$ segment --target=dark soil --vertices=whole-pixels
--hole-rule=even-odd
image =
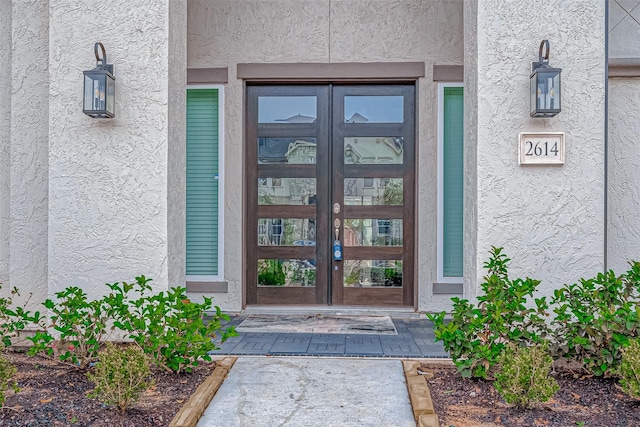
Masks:
[[[14,363],[18,372],[14,378],[21,390],[16,394],[9,390],[4,407],[0,411],[0,426],[45,427],[71,426],[76,427],[87,426],[124,427],[167,426],[178,411],[196,389],[213,371],[214,363],[203,363],[191,373],[173,374],[154,367],[151,372],[156,384],[145,392],[141,399],[122,415],[116,408],[107,406],[86,396],[93,388],[93,384],[87,380],[85,372],[40,356],[30,357],[20,351],[6,351],[6,356]]]
[[[491,381],[468,379],[463,379],[454,367],[447,367],[423,364],[421,370],[434,373],[433,378],[427,378],[435,410],[439,418],[441,426],[468,427],[514,427],[529,426],[560,427],[579,426],[602,427],[640,427],[640,402],[629,398],[617,388],[615,380],[592,377],[586,377],[564,369],[558,369],[554,375],[561,388],[552,399],[544,403],[534,403],[530,409],[520,410],[506,403],[494,389]]]

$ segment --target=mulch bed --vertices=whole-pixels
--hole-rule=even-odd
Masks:
[[[0,426],[43,427],[71,426],[76,427],[86,426],[133,427],[167,426],[179,410],[187,401],[195,390],[213,371],[216,363],[203,363],[191,373],[173,374],[154,367],[151,371],[156,384],[144,393],[141,399],[123,415],[115,408],[107,406],[86,396],[93,388],[93,384],[87,380],[84,372],[40,356],[29,357],[22,351],[9,351],[4,352],[17,368],[18,372],[14,378],[21,390],[16,394],[8,392],[4,408],[0,409]]]
[[[421,371],[433,372],[434,376],[427,379],[435,410],[439,418],[441,426],[468,427],[518,427],[525,426],[536,427],[540,426],[549,427],[589,426],[598,427],[640,427],[640,402],[630,398],[616,388],[616,380],[582,376],[571,371],[563,369],[556,370],[555,377],[561,388],[549,402],[533,404],[529,410],[519,410],[506,403],[494,389],[491,381],[463,379],[454,367],[422,364]]]

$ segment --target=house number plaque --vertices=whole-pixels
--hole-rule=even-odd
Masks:
[[[519,165],[560,165],[564,164],[565,152],[565,136],[564,132],[521,132],[519,135]]]

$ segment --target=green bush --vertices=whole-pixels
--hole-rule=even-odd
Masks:
[[[12,379],[16,372],[16,368],[2,353],[5,348],[3,344],[0,344],[0,408],[2,408],[6,399],[6,391],[10,388],[15,392],[19,391],[17,384]]]
[[[507,265],[510,260],[502,252],[502,248],[492,247],[490,258],[484,265],[488,272],[481,286],[483,293],[478,298],[478,306],[465,299],[452,298],[453,304],[452,319],[447,321],[445,312],[426,315],[433,322],[436,341],[442,341],[463,377],[479,377],[486,378],[491,375],[491,369],[496,363],[499,355],[509,343],[525,346],[542,341],[549,332],[545,319],[548,307],[545,297],[534,299],[532,308],[530,301],[540,281],[529,278],[524,279],[518,278],[512,279],[508,276]]]
[[[112,314],[104,305],[103,300],[89,300],[86,293],[78,287],[69,287],[64,290],[55,294],[57,300],[48,299],[42,304],[51,312],[49,324],[43,317],[40,324],[41,331],[35,333],[33,337],[26,338],[33,342],[29,350],[29,355],[43,354],[80,368],[85,368],[95,359],[107,332],[107,324],[112,318]]]
[[[616,276],[614,272],[610,270],[604,273],[599,273],[595,278],[581,279],[578,283],[564,286],[560,289],[554,291],[554,296],[551,302],[555,316],[552,322],[555,337],[552,349],[554,355],[578,361],[587,372],[600,376],[607,374],[618,365],[622,357],[622,349],[629,344],[629,339],[638,336],[640,325],[640,262],[631,264],[631,269],[620,276]]]
[[[24,309],[24,307],[14,305],[14,298],[19,295],[18,289],[14,287],[10,292],[9,297],[0,297],[0,342],[6,347],[12,346],[12,338],[16,337],[21,330],[25,329],[26,325],[32,322],[38,322],[40,319],[40,313],[36,312],[32,314]]]
[[[640,339],[631,339],[628,346],[622,350],[622,358],[619,366],[616,371],[620,378],[620,385],[623,391],[630,396],[637,399],[640,398]]]
[[[533,402],[547,402],[559,389],[557,381],[549,375],[553,361],[546,344],[538,344],[530,347],[518,347],[514,345],[507,346],[498,359],[500,369],[496,374],[495,389],[508,403],[513,404],[520,408],[526,408]]]
[[[191,372],[192,368],[198,365],[200,360],[210,361],[209,352],[218,348],[214,340],[221,329],[221,321],[230,319],[216,306],[214,315],[206,315],[213,307],[212,298],[205,298],[202,304],[191,302],[186,295],[186,288],[176,287],[166,292],[160,292],[154,295],[145,295],[152,288],[147,284],[152,280],[141,276],[136,278],[136,284],[117,284],[109,285],[113,292],[107,297],[110,306],[117,307],[115,325],[126,332],[158,366],[177,373],[182,371]],[[231,326],[220,333],[222,341],[237,334]],[[139,298],[127,302],[126,294],[132,290],[139,294]]]
[[[153,383],[150,377],[150,371],[148,359],[140,348],[135,345],[120,348],[109,342],[104,349],[99,352],[99,360],[93,370],[87,374],[87,378],[95,384],[95,389],[88,395],[108,405],[116,405],[122,413],[135,402],[138,401],[143,392],[150,387]]]

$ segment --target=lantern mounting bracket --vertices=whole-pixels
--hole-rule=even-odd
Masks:
[[[96,68],[105,70],[112,74],[113,74],[113,64],[107,64],[107,58],[106,51],[104,45],[100,42],[96,42],[94,46],[94,52],[96,59]],[[102,55],[100,57],[99,47],[101,51]]]
[[[541,41],[539,49],[539,57],[537,62],[532,62],[531,71],[532,73],[536,69],[544,66],[548,66],[549,64],[550,46],[549,41],[546,39]],[[543,54],[543,48],[544,50],[544,57]]]

